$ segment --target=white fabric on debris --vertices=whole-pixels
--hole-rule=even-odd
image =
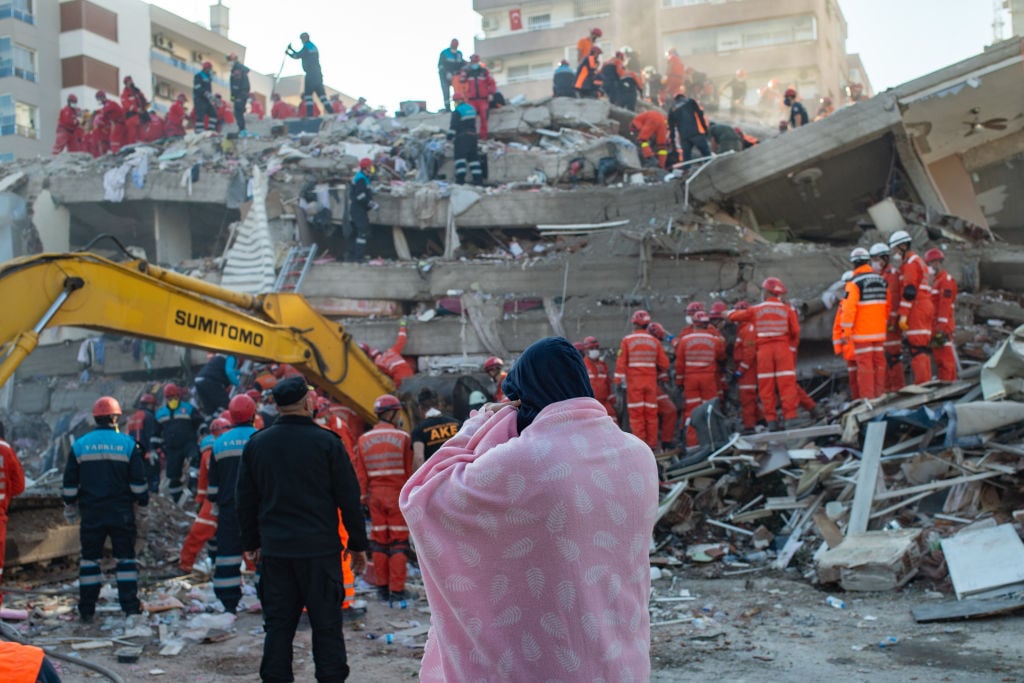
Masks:
[[[253,202],[245,219],[238,227],[232,244],[227,253],[224,271],[221,283],[223,287],[246,293],[255,294],[271,291],[276,280],[275,267],[275,251],[269,228],[266,205],[268,183],[267,176],[256,166],[253,175]]]
[[[152,148],[138,148],[119,166],[108,170],[103,177],[104,200],[117,203],[124,201],[125,187],[128,174],[132,175],[133,182],[138,189],[144,187],[149,168],[149,155],[154,152]]]

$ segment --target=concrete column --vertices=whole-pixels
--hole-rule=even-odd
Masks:
[[[192,240],[189,222],[189,212],[187,204],[154,203],[154,239],[156,246],[155,261],[159,263],[172,264],[192,257]]]
[[[33,205],[33,220],[43,247],[43,251],[53,253],[66,252],[70,250],[70,213],[66,207],[56,205],[49,190],[42,190]]]
[[[905,130],[900,126],[895,126],[893,132],[895,149],[901,165],[907,174],[922,203],[931,210],[948,213],[949,209],[943,199],[941,192],[915,148],[913,141]]]

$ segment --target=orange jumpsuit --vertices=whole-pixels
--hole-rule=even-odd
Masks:
[[[82,143],[83,134],[76,109],[69,105],[60,109],[55,143],[52,150],[53,155],[58,154],[66,148],[69,152],[82,151],[83,141]]]
[[[276,100],[271,108],[271,119],[284,119],[296,117],[297,113],[294,107],[288,103],[282,100]]]
[[[329,412],[333,415],[338,416],[345,424],[352,438],[356,441],[365,431],[365,421],[355,410],[347,406],[332,403]]]
[[[843,331],[842,323],[843,314],[842,307],[846,301],[842,301],[837,309],[834,321],[832,333],[833,347],[835,355],[840,356],[844,359],[848,372],[848,378],[851,400],[857,400],[861,397],[857,380],[857,365],[853,345],[847,343]]]
[[[574,87],[579,96],[585,97],[596,98],[598,94],[598,89],[601,84],[599,76],[599,60],[596,55],[590,54],[581,61],[577,71],[577,76]]]
[[[776,422],[780,397],[783,420],[793,419],[797,416],[798,396],[793,348],[799,345],[799,323],[796,312],[777,297],[769,295],[764,301],[745,310],[732,311],[728,318],[737,322],[753,321],[756,336],[758,392],[768,421]]]
[[[124,111],[122,107],[111,99],[107,99],[102,105],[100,112],[102,120],[106,146],[103,150],[116,154],[125,143],[126,128]]]
[[[355,598],[355,576],[351,563],[351,558],[347,551],[349,535],[339,510],[338,519],[339,517],[338,531],[343,549],[341,560],[344,585],[343,608],[352,608]],[[339,415],[329,413],[326,416],[316,419],[317,424],[331,431],[339,436],[351,461],[355,457],[356,444],[344,420]]]
[[[479,125],[479,140],[486,140],[488,132],[488,116],[491,96],[497,91],[495,80],[486,68],[473,68],[467,67],[463,72],[462,81],[464,89],[463,94],[467,103],[475,108]]]
[[[693,411],[703,403],[718,396],[719,392],[719,365],[725,358],[725,340],[717,330],[709,326],[704,328],[697,327],[683,338],[677,348],[676,365],[676,383],[683,388],[684,401],[683,420],[689,419]],[[692,427],[687,430],[687,445],[692,446],[698,445],[696,432]]]
[[[927,266],[919,255],[908,250],[904,256],[904,260],[900,268],[902,287],[899,315],[907,318],[908,329],[903,332],[910,347],[911,359],[911,368],[915,385],[931,381],[932,371],[929,349],[933,334],[935,311],[929,272]]]
[[[884,349],[887,365],[887,372],[885,390],[890,392],[902,389],[905,385],[905,374],[901,358],[902,350],[902,334],[898,326],[902,285],[900,273],[897,268],[887,265],[881,274],[887,283],[887,294],[890,312],[888,321],[886,339],[884,343]]]
[[[595,399],[602,403],[611,417],[617,418],[615,407],[615,396],[611,390],[609,373],[607,365],[602,359],[593,360],[585,356],[584,361]]]
[[[259,99],[252,98],[250,101],[250,113],[259,120],[262,121],[265,116],[265,109],[263,104]]]
[[[631,433],[647,443],[653,450],[659,447],[657,401],[659,376],[668,370],[668,360],[660,342],[644,330],[638,329],[622,340],[615,368],[614,383],[618,385],[626,381],[627,406]]]
[[[412,449],[410,435],[382,420],[358,439],[357,473],[362,489],[369,502],[371,521],[371,543],[374,571],[379,589],[388,589],[392,592],[404,591],[407,569],[406,558],[409,547],[409,531],[398,504],[400,490],[412,473]]]
[[[168,137],[179,137],[185,135],[184,123],[186,116],[184,105],[179,101],[175,101],[169,108],[165,124],[165,132]]]
[[[200,510],[183,544],[179,561],[179,565],[182,570],[187,572],[192,570],[197,556],[206,543],[210,543],[210,550],[211,562],[216,552],[216,545],[217,515],[212,512],[212,503],[208,500],[207,493],[209,478],[209,464],[212,453],[213,439],[203,443],[197,486],[196,501],[200,506]]]
[[[45,653],[41,648],[12,642],[0,641],[0,679],[6,683],[36,683],[41,679],[40,674],[44,661]]]
[[[745,429],[752,430],[763,416],[758,400],[756,345],[756,333],[753,322],[745,322],[739,324],[733,350],[733,359],[738,376],[737,381],[738,398],[741,406],[742,423]]]
[[[594,43],[589,35],[580,39],[577,43],[578,56],[577,63],[582,61],[589,56]]]
[[[391,378],[397,390],[403,380],[415,374],[412,367],[401,354],[407,342],[407,331],[405,327],[401,327],[395,344],[389,349],[381,353],[374,361],[377,367]]]
[[[7,441],[0,439],[0,581],[2,581],[5,555],[7,512],[11,499],[21,494],[25,488],[24,470],[12,447]],[[3,594],[0,592],[0,605],[3,600]]]
[[[666,73],[663,82],[664,86],[660,94],[662,105],[666,101],[671,101],[674,97],[684,85],[685,81],[685,67],[679,56],[671,53],[668,57]]]
[[[846,296],[840,309],[842,337],[852,344],[857,368],[857,382],[859,397],[871,399],[883,394],[887,371],[884,350],[889,313],[886,280],[880,275],[875,273],[871,266],[866,264],[855,268],[852,280],[845,285]]]
[[[957,379],[957,366],[953,338],[955,328],[954,305],[958,290],[957,283],[946,270],[941,270],[935,276],[933,281],[935,318],[934,332],[943,334],[946,341],[933,349],[938,379],[951,382]]]
[[[147,103],[145,97],[141,93],[126,85],[120,96],[121,104],[125,114],[125,135],[124,144],[131,144],[136,143],[139,139],[139,130],[142,124],[140,117],[141,114],[147,111]]]
[[[645,160],[657,155],[658,166],[664,169],[668,154],[669,134],[668,119],[661,110],[650,110],[637,115],[630,124],[630,129],[640,144],[641,154]],[[656,149],[652,149],[652,140]]]

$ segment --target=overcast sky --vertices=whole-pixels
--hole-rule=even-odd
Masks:
[[[299,47],[298,34],[306,30],[320,51],[325,83],[354,97],[365,96],[372,105],[384,104],[391,112],[401,100],[426,100],[431,109],[440,107],[440,92],[436,69],[437,57],[453,36],[459,39],[468,58],[474,37],[480,30],[480,18],[472,9],[472,0],[343,0],[337,3],[324,0],[222,0],[231,9],[229,37],[247,47],[246,63],[257,71],[274,74],[281,68],[283,50],[289,42]],[[848,22],[848,52],[859,52],[875,90],[881,91],[978,53],[993,40],[993,0],[839,0]],[[150,0],[155,4],[208,27],[210,0]],[[302,73],[298,60],[286,60],[283,75]]]

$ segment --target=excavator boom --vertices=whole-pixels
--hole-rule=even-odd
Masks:
[[[5,301],[6,312],[0,319],[0,386],[7,381],[28,354],[37,346],[39,334],[49,327],[74,326],[240,356],[256,360],[292,364],[312,383],[374,422],[373,403],[377,396],[394,391],[392,381],[354,344],[344,327],[319,315],[301,295],[292,293],[243,294],[149,264],[144,260],[115,262],[89,252],[61,254],[44,254],[12,260],[0,266],[0,300]]]

